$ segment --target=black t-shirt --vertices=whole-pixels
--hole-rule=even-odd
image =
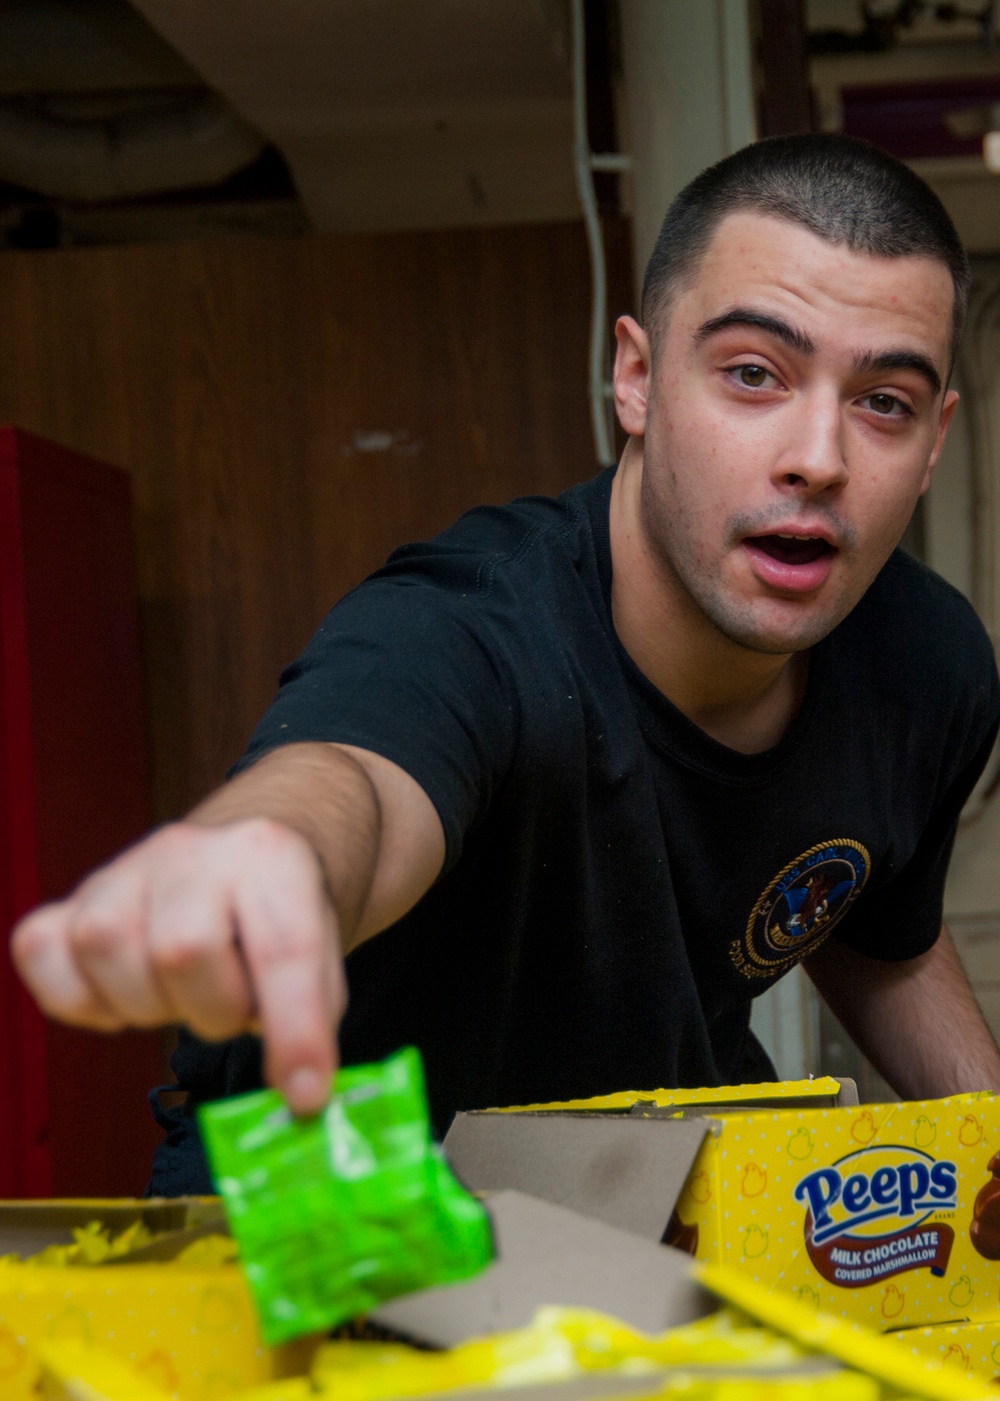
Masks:
[[[406,547],[334,608],[283,681],[241,764],[280,744],[304,740],[342,741],[375,750],[410,772],[435,804],[446,835],[445,871],[415,909],[348,958],[350,1002],[340,1041],[346,1062],[376,1059],[407,1043],[423,1051],[433,1116],[440,1131],[456,1109],[577,1097],[628,1088],[734,1083],[774,1074],[749,1030],[750,1001],[830,933],[874,958],[905,960],[931,947],[940,927],[943,884],[959,812],[990,751],[1000,707],[989,639],[964,598],[921,564],[897,551],[848,618],[813,650],[804,704],[782,742],[764,754],[746,755],[725,748],[689,721],[635,668],[610,621],[609,471],[555,499],[533,498],[471,512],[433,541]],[[184,1035],[173,1065],[195,1102],[259,1084],[259,1044],[247,1036],[219,1048]],[[201,1186],[181,1115],[157,1161],[156,1190],[177,1191]]]

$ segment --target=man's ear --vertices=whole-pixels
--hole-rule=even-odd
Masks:
[[[648,336],[631,316],[622,316],[616,322],[615,331],[617,346],[613,377],[616,412],[623,430],[631,436],[643,436],[645,432],[647,399],[651,360]]]
[[[959,395],[956,390],[952,389],[946,392],[942,405],[940,418],[934,444],[931,452],[925,477],[921,487],[921,495],[926,491],[930,483],[932,473],[940,455],[945,439],[947,431],[959,399]]]

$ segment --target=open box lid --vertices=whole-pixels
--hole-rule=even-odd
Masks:
[[[721,1117],[728,1108],[745,1112],[772,1107],[776,1098],[786,1107],[797,1108],[804,1094],[809,1106],[824,1107],[843,1092],[845,1104],[857,1102],[855,1084],[828,1079],[744,1087],[736,1101],[721,1101],[722,1090],[633,1092],[601,1099],[617,1101],[611,1112],[550,1109],[517,1112],[471,1111],[457,1114],[444,1141],[444,1152],[458,1179],[471,1191],[518,1191],[570,1209],[655,1242],[663,1241],[678,1198],[714,1117]],[[672,1097],[686,1101],[683,1108],[669,1102]],[[794,1093],[776,1095],[786,1088]]]
[[[685,1254],[564,1208],[511,1190],[486,1198],[498,1258],[479,1275],[466,1282],[427,1289],[394,1300],[369,1313],[370,1320],[414,1340],[437,1346],[452,1346],[473,1337],[527,1326],[539,1307],[556,1301],[563,1305],[595,1309],[617,1317],[646,1333],[655,1333],[705,1315],[716,1307],[712,1297],[695,1281],[692,1261]]]
[[[510,1188],[567,1208],[654,1242],[662,1241],[671,1214],[711,1123],[702,1117],[689,1120],[620,1116],[458,1113],[444,1141],[444,1152],[458,1179],[471,1191],[500,1191]]]

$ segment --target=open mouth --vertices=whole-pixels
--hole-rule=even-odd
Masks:
[[[812,564],[819,560],[836,552],[834,546],[824,539],[818,537],[798,536],[787,534],[767,534],[749,538],[747,543],[782,564],[791,566]]]

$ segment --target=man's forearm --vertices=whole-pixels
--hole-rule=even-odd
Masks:
[[[929,952],[915,959],[892,963],[865,957],[830,939],[803,965],[827,1003],[865,1055],[900,1095],[912,1099],[985,1089],[1000,1092],[1000,1052],[983,1019],[949,934],[943,928],[939,939]]]
[[[187,820],[198,825],[219,826],[254,818],[263,818],[282,823],[306,838],[320,861],[337,915],[344,948],[349,948],[370,894],[378,859],[382,824],[378,792],[363,766],[337,746],[321,743],[302,743],[276,749],[209,796],[192,811]]]

